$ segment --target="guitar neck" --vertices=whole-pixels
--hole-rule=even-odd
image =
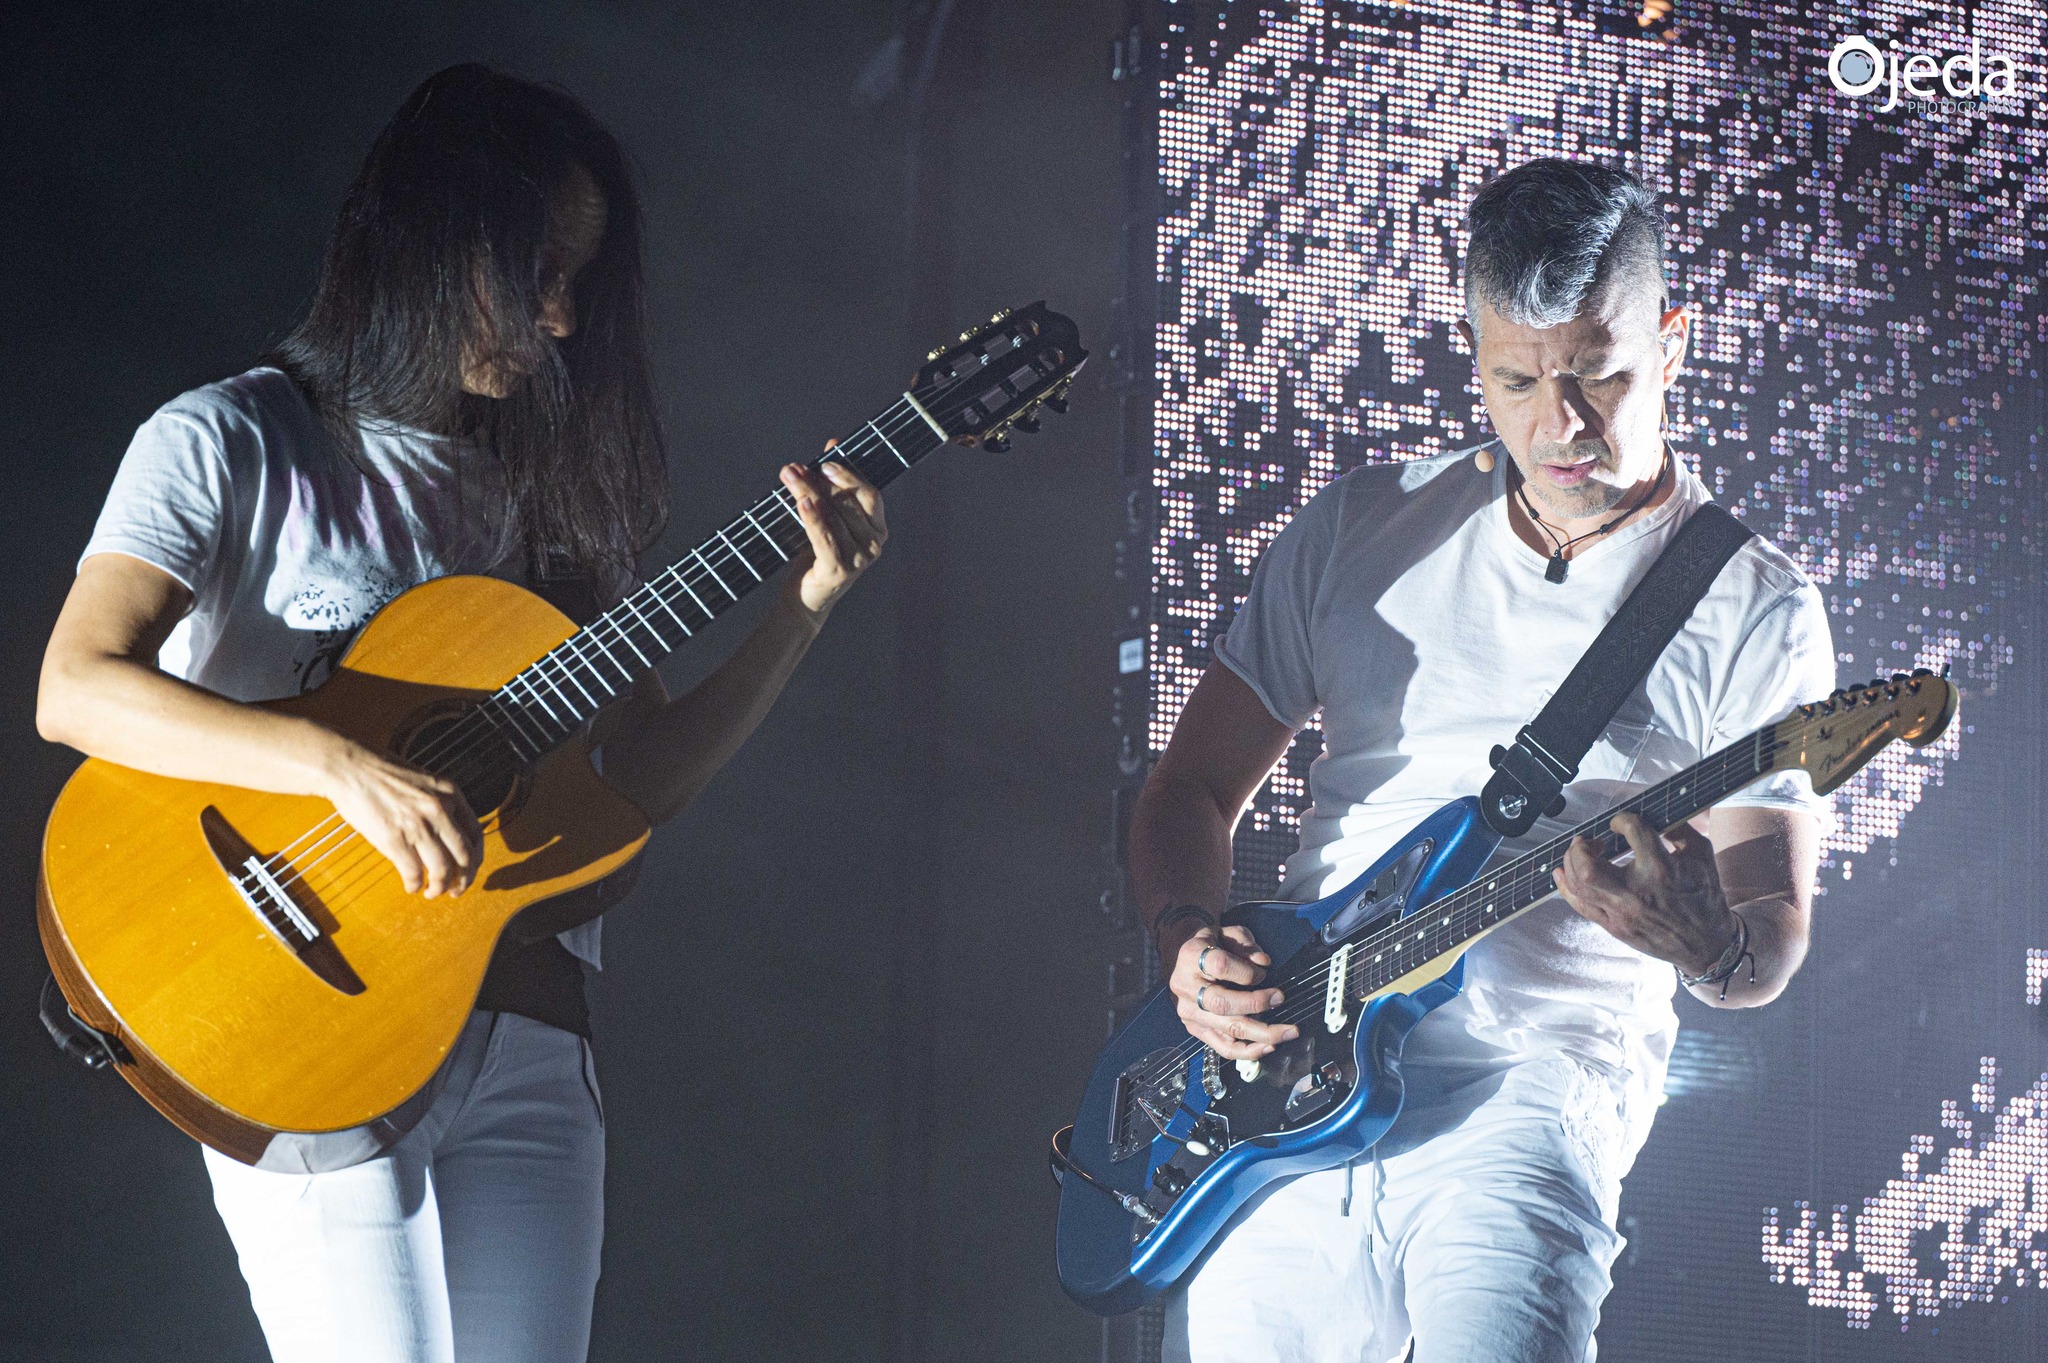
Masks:
[[[522,758],[530,761],[553,749],[686,641],[738,603],[805,548],[808,541],[791,494],[780,486],[506,683],[482,708]],[[948,442],[944,430],[908,392],[896,403],[843,438],[812,465],[841,461],[879,489]]]
[[[1778,768],[1779,754],[1797,743],[1797,730],[1812,721],[1796,713],[1792,718],[1764,728],[1497,869],[1357,944],[1352,953],[1353,997],[1362,1000],[1524,912],[1556,891],[1551,874],[1577,838],[1586,837],[1610,861],[1627,850],[1627,843],[1608,826],[1621,813],[1639,814],[1653,829],[1665,830],[1703,811]]]

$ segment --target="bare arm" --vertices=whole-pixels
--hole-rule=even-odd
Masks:
[[[1778,998],[1803,963],[1810,941],[1812,901],[1819,866],[1820,822],[1808,813],[1763,808],[1736,807],[1711,811],[1710,827],[1717,871],[1727,901],[1746,921],[1756,965],[1753,985],[1746,965],[1730,982],[1724,1002],[1718,986],[1696,986],[1691,992],[1701,1000],[1720,1007],[1755,1007]]]
[[[839,598],[880,553],[887,534],[880,494],[836,460],[823,465],[824,474],[789,465],[783,472],[811,543],[812,560],[788,579],[770,614],[719,668],[683,697],[668,701],[657,676],[633,698],[603,742],[606,783],[635,803],[653,823],[661,823],[686,807],[761,723]]]
[[[1149,924],[1157,922],[1166,908],[1192,904],[1218,916],[1226,906],[1232,866],[1231,836],[1243,808],[1291,743],[1295,730],[1273,718],[1248,684],[1221,664],[1210,667],[1190,696],[1169,743],[1141,793],[1132,819],[1130,856],[1133,892]],[[1265,1024],[1253,1017],[1279,1002],[1279,991],[1255,988],[1271,961],[1244,928],[1213,929],[1190,917],[1164,927],[1159,942],[1160,957],[1189,1033],[1232,1058],[1258,1057],[1297,1034],[1295,1028]]]
[[[681,698],[669,698],[658,674],[650,674],[604,737],[604,780],[639,807],[652,825],[662,823],[688,805],[761,723],[815,637],[820,625],[784,592],[766,618],[719,668]]]
[[[43,737],[105,760],[157,774],[281,793],[324,797],[397,867],[408,889],[432,895],[465,889],[481,853],[477,822],[452,784],[391,761],[315,722],[226,699],[162,672],[155,664],[157,650],[190,606],[190,594],[178,581],[152,565],[119,553],[94,554],[82,564],[46,649],[38,692],[37,725]]]
[[[1746,960],[1728,982],[1724,999],[1721,985],[1693,986],[1694,996],[1715,1007],[1757,1007],[1778,997],[1801,965],[1807,950],[1820,843],[1818,821],[1804,812],[1733,806],[1710,811],[1706,835],[1687,824],[1660,838],[1640,819],[1623,815],[1613,823],[1637,854],[1630,866],[1616,867],[1599,858],[1591,843],[1581,838],[1554,876],[1572,908],[1629,944],[1694,976],[1710,970],[1735,938],[1737,913],[1747,928],[1755,979]]]

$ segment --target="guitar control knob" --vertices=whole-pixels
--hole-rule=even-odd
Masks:
[[[1189,1180],[1186,1174],[1169,1163],[1162,1163],[1154,1172],[1151,1180],[1154,1187],[1169,1197],[1177,1196],[1189,1186]]]

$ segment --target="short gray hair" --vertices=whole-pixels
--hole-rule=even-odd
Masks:
[[[1662,297],[1664,219],[1657,199],[1641,180],[1626,170],[1594,162],[1541,157],[1492,179],[1477,192],[1466,215],[1469,232],[1465,287],[1468,316],[1476,332],[1484,303],[1512,322],[1536,328],[1559,326],[1577,316],[1591,295],[1617,279],[1654,281]]]

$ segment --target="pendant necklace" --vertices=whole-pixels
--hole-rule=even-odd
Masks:
[[[1649,502],[1662,487],[1670,463],[1668,450],[1656,480],[1642,499],[1633,507],[1628,508],[1595,529],[1571,538],[1562,538],[1537,512],[1527,495],[1525,481],[1517,479],[1516,493],[1529,517],[1554,546],[1545,571],[1545,580],[1553,584],[1562,584],[1567,580],[1569,562],[1564,555],[1582,542],[1607,534]]]

